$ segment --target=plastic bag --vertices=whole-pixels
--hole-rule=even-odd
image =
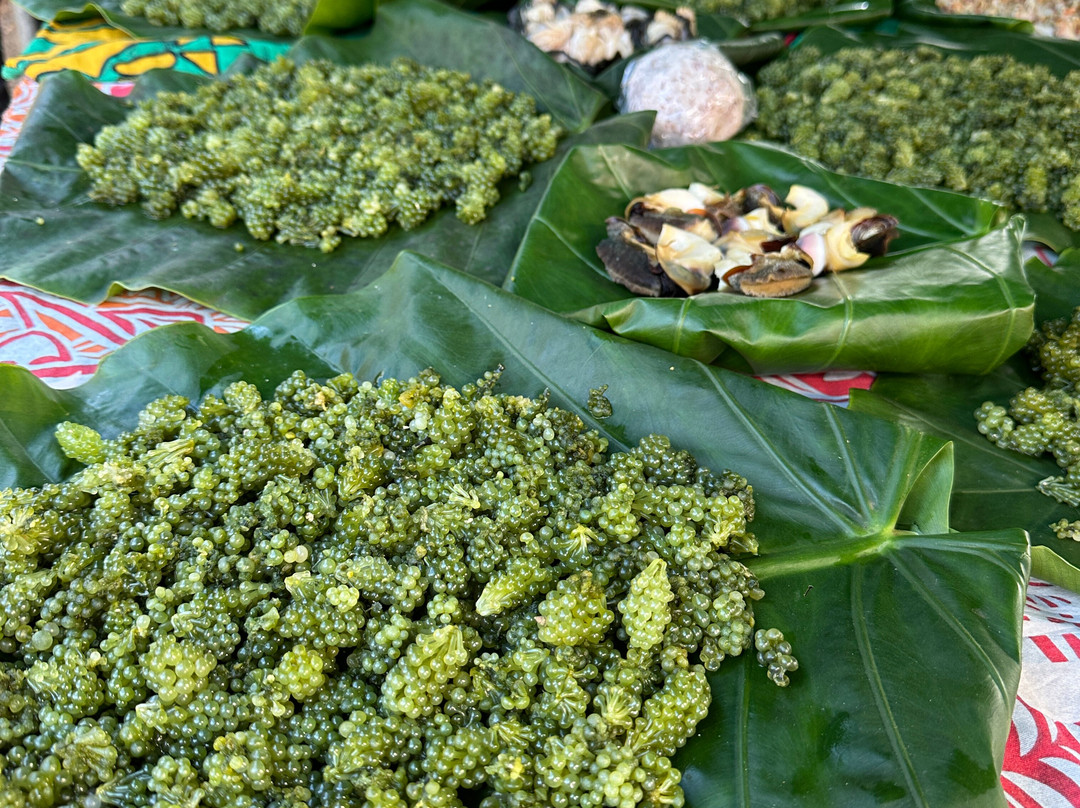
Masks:
[[[624,72],[618,104],[620,112],[627,113],[655,109],[657,113],[650,144],[655,147],[682,146],[730,139],[753,120],[758,111],[751,81],[735,67],[713,43],[702,40],[664,44],[632,60]]]

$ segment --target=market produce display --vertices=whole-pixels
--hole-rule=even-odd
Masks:
[[[146,18],[152,24],[166,26],[182,26],[188,28],[204,28],[216,31],[224,31],[237,28],[257,28],[271,34],[296,36],[300,35],[316,4],[315,0],[217,0],[122,0],[121,9],[124,14]]]
[[[623,217],[609,217],[606,222],[608,236],[595,248],[610,278],[636,294],[652,297],[680,297],[708,291],[729,290],[753,297],[786,297],[807,290],[814,278],[826,270],[837,272],[862,266],[870,257],[884,255],[891,240],[898,236],[896,216],[879,215],[873,208],[831,209],[826,198],[812,189],[793,184],[784,200],[770,187],[760,183],[727,195],[702,183],[691,183],[688,188],[670,188],[631,200]]]
[[[1070,39],[1080,39],[1080,8],[1075,0],[1039,0],[1035,2],[1028,0],[936,0],[936,8],[952,14],[967,14],[1005,17],[1029,21],[1034,24],[1036,32],[1044,35]]]
[[[892,795],[918,794],[934,805],[998,806],[1001,788],[998,775],[1017,683],[1026,540],[1022,531],[950,532],[947,505],[951,456],[943,443],[878,419],[823,406],[746,377],[708,367],[581,326],[415,254],[401,256],[384,279],[354,294],[305,298],[280,306],[240,333],[225,336],[191,325],[152,330],[109,356],[95,377],[73,391],[52,391],[22,368],[0,367],[6,405],[0,415],[0,486],[60,482],[79,469],[62,456],[53,436],[57,423],[75,419],[110,437],[134,424],[144,403],[162,395],[219,396],[237,378],[258,379],[265,398],[297,366],[322,379],[349,370],[359,379],[408,378],[435,359],[459,390],[484,369],[508,362],[499,388],[539,397],[549,388],[552,403],[576,413],[619,451],[632,450],[643,436],[661,432],[712,469],[735,468],[754,484],[755,527],[762,555],[744,561],[769,595],[753,605],[760,626],[780,626],[793,639],[800,666],[787,688],[777,688],[750,659],[727,660],[709,678],[713,707],[674,760],[690,807],[738,800],[818,808],[825,789],[844,805],[876,805],[876,790],[887,784]],[[584,407],[603,379],[614,414]],[[809,767],[817,785],[808,796],[797,784]],[[976,763],[960,770],[951,762],[959,753]],[[845,725],[845,732],[822,737],[822,726]],[[916,786],[905,779],[912,764],[921,772]],[[673,417],[673,401],[684,412],[701,417]],[[905,739],[902,755],[893,744],[898,736]]]
[[[690,7],[649,9],[629,4],[620,6],[596,0],[578,0],[572,3],[564,3],[557,0],[527,0],[510,11],[510,24],[536,46],[552,55],[557,61],[573,63],[593,73],[597,73],[618,59],[630,57],[637,50],[651,47],[665,41],[679,41],[696,36],[696,16]]]
[[[92,180],[91,199],[115,206],[136,202],[153,218],[165,218],[177,211],[224,229],[240,219],[254,238],[334,250],[345,236],[380,237],[393,224],[413,229],[444,204],[452,202],[460,219],[474,225],[500,197],[496,186],[505,176],[520,174],[526,164],[552,157],[561,131],[546,114],[537,114],[532,97],[510,92],[491,81],[476,84],[463,72],[428,68],[402,58],[390,65],[343,66],[319,59],[298,64],[285,57],[253,71],[203,85],[193,93],[161,93],[140,103],[121,125],[101,129],[93,143],[79,146],[77,160]]]
[[[305,37],[286,59],[206,84],[159,71],[122,110],[84,81],[51,81],[0,181],[4,277],[96,300],[124,287],[164,286],[248,318],[277,307],[236,336],[183,326],[135,343],[82,392],[55,392],[1,366],[0,467],[0,489],[0,808],[185,806],[189,808],[619,808],[725,804],[997,806],[1029,797],[1001,766],[1017,690],[1030,543],[1011,505],[1021,464],[1041,463],[1047,524],[1080,507],[1079,313],[1036,334],[1047,386],[967,402],[961,415],[987,453],[1027,452],[1003,478],[969,484],[954,462],[964,450],[865,414],[811,406],[705,362],[757,373],[860,369],[926,374],[1012,372],[1037,306],[1020,241],[1035,236],[1060,252],[1080,230],[1080,177],[1070,153],[1080,133],[1079,55],[1027,43],[1013,51],[991,39],[952,54],[887,0],[697,0],[693,9],[636,10],[593,0],[534,0],[510,18],[539,48],[495,15],[465,12],[432,0],[394,0],[360,37]],[[158,26],[246,27],[296,37],[325,2],[103,0]],[[795,44],[762,71],[758,94],[713,45],[682,43],[695,29],[739,37],[730,58],[750,71]],[[759,43],[752,31],[796,32],[816,21],[868,21],[870,11],[899,17],[878,30],[827,28]],[[1067,558],[1080,557],[1080,518],[1052,524]],[[1002,491],[972,524],[951,499]],[[883,49],[811,47],[827,38],[904,41]],[[762,108],[752,141],[733,140]],[[505,288],[459,275],[430,254]]]
[[[75,157],[80,144],[91,143],[104,126],[123,124],[131,110],[131,102],[108,97],[75,71],[65,71],[43,82],[31,116],[0,177],[0,240],[4,245],[3,276],[74,299],[101,302],[119,285],[130,289],[163,288],[249,321],[286,300],[302,295],[340,293],[360,288],[384,274],[400,251],[415,250],[497,284],[502,282],[526,226],[562,156],[576,145],[614,142],[642,145],[647,142],[652,115],[614,116],[595,122],[605,97],[508,28],[504,21],[491,21],[432,0],[398,0],[380,6],[375,19],[380,35],[354,38],[304,37],[288,54],[296,62],[327,58],[338,64],[390,63],[400,56],[496,81],[502,87],[535,96],[538,105],[569,135],[558,142],[554,158],[528,168],[533,180],[524,190],[517,178],[508,178],[499,185],[500,200],[477,226],[459,220],[452,205],[446,205],[413,230],[392,226],[379,238],[345,238],[333,253],[319,253],[307,247],[257,240],[239,225],[224,229],[178,215],[162,220],[150,219],[137,204],[115,207],[92,203],[87,194],[90,186]],[[153,71],[137,78],[138,98],[180,90],[192,93],[211,81],[168,71]],[[461,49],[461,42],[486,42],[485,49]]]
[[[792,49],[789,56],[767,65],[758,75],[759,116],[752,135],[778,141],[837,170],[913,185],[937,186],[985,197],[1024,211],[1050,211],[1073,229],[1080,229],[1080,169],[1072,146],[1080,129],[1080,83],[1074,73],[1059,79],[1043,66],[1026,64],[1004,54],[963,58],[928,47],[905,49],[847,48],[827,55],[810,46]]]
[[[133,429],[109,441],[89,427],[66,422],[55,431],[62,450],[87,467],[62,483],[0,493],[0,804],[45,807],[87,798],[125,806],[199,803],[214,806],[283,804],[458,805],[459,788],[483,796],[480,805],[682,805],[680,777],[667,758],[690,737],[710,706],[707,672],[753,645],[770,679],[784,686],[797,663],[778,629],[754,630],[753,602],[765,595],[751,572],[727,553],[755,553],[753,490],[735,473],[712,474],[661,436],[648,436],[629,452],[606,454],[607,442],[574,415],[538,399],[493,393],[497,372],[457,391],[427,371],[407,381],[360,382],[347,373],[321,384],[296,371],[265,401],[253,385],[239,381],[196,405],[177,395],[150,402]]]
[[[549,309],[681,355],[761,374],[865,368],[903,372],[989,372],[1026,343],[1032,330],[1034,299],[1019,252],[1024,223],[1017,217],[1005,222],[1002,209],[988,202],[943,191],[915,188],[834,173],[785,149],[765,144],[728,141],[705,146],[653,151],[617,146],[578,147],[562,162],[528,228],[504,287]],[[651,230],[657,244],[664,224],[671,225],[662,253],[686,258],[669,263],[674,274],[693,288],[708,280],[706,270],[690,271],[686,266],[716,258],[717,248],[678,231],[716,229],[706,216],[631,211],[635,224],[610,221],[612,217],[626,218],[628,202],[670,189],[694,199],[686,206],[702,211],[690,183],[733,191],[764,184],[786,195],[795,184],[799,197],[814,201],[799,214],[825,215],[829,209],[877,209],[881,216],[867,220],[869,230],[897,219],[902,223],[884,256],[870,259],[858,270],[822,273],[801,293],[785,297],[757,297],[729,292],[653,298],[613,280],[605,264],[611,257],[617,274],[644,291],[656,291],[672,278],[653,274],[656,262],[633,234]],[[748,284],[756,292],[783,292],[807,283],[807,272],[776,254]],[[835,245],[849,258],[860,260],[873,250],[853,250],[855,242]],[[855,235],[854,223],[843,222],[836,236]],[[810,253],[822,246],[814,233],[815,244],[803,242]],[[731,226],[747,225],[746,217],[735,216]],[[878,232],[884,242],[892,229],[883,226]],[[789,222],[803,203],[789,209]]]

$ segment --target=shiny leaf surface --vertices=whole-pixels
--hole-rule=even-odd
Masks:
[[[1016,526],[1028,531],[1033,545],[1046,547],[1076,566],[1080,566],[1080,543],[1059,540],[1048,526],[1061,519],[1080,520],[1080,508],[1060,504],[1034,488],[1041,479],[1062,473],[1050,456],[1035,458],[998,448],[978,432],[973,413],[985,400],[1008,406],[1009,398],[1029,386],[1044,386],[1022,353],[986,377],[879,375],[869,392],[853,390],[850,408],[887,418],[954,443],[956,458],[956,482],[952,493],[951,524],[959,530],[981,530],[990,527]],[[1047,267],[1037,260],[1028,261],[1027,271],[1037,295],[1036,322],[1069,316],[1080,303],[1080,251],[1072,250],[1065,253],[1055,267]],[[1076,587],[1040,567],[1039,575]]]
[[[761,373],[847,368],[910,371],[951,370],[982,373],[994,368],[1026,342],[1032,325],[1032,294],[1023,275],[1019,250],[1021,225],[1017,220],[1000,227],[1001,210],[993,204],[951,193],[913,188],[836,174],[780,148],[757,144],[731,142],[648,153],[619,145],[575,149],[559,169],[532,220],[505,287],[548,308],[686,356]],[[685,298],[637,298],[609,279],[594,249],[605,236],[605,218],[621,213],[634,196],[695,181],[715,183],[728,192],[760,181],[771,185],[783,196],[792,182],[818,189],[836,207],[870,206],[899,217],[901,233],[885,258],[872,259],[861,269],[822,275],[805,293],[784,299],[754,299],[726,291]]]
[[[1020,622],[1027,569],[1027,538],[1016,530],[950,533],[947,508],[953,473],[950,447],[937,440],[875,418],[813,402],[747,378],[636,344],[558,316],[448,268],[406,253],[389,273],[355,294],[295,300],[267,314],[242,333],[224,336],[195,325],[168,326],[142,335],[106,359],[96,377],[74,391],[51,391],[24,370],[0,365],[0,485],[37,483],[67,471],[50,436],[56,422],[72,418],[113,434],[149,400],[167,392],[197,398],[243,376],[267,392],[297,366],[318,377],[347,369],[361,377],[408,376],[431,364],[457,386],[502,362],[506,368],[499,389],[532,396],[549,389],[554,405],[570,407],[622,449],[649,432],[664,432],[712,469],[735,468],[751,481],[758,507],[754,527],[764,553],[750,562],[768,595],[756,608],[759,626],[778,625],[793,642],[802,666],[786,691],[775,687],[749,657],[727,660],[711,681],[715,701],[709,717],[675,760],[683,768],[689,806],[923,806],[971,808],[1006,806],[998,777],[1019,675]],[[606,383],[615,415],[598,423],[583,406],[591,387]]]
[[[553,159],[531,166],[532,184],[523,192],[514,178],[500,185],[501,199],[478,226],[465,225],[446,207],[412,231],[396,227],[379,239],[348,239],[329,256],[313,249],[255,240],[240,223],[224,230],[177,215],[158,222],[147,217],[136,204],[115,209],[89,201],[88,183],[74,159],[78,143],[91,141],[100,127],[121,121],[129,109],[127,102],[104,96],[80,75],[67,73],[46,79],[16,147],[0,176],[0,242],[5,246],[0,274],[19,283],[87,302],[98,302],[119,288],[162,287],[239,317],[252,318],[287,299],[303,295],[339,293],[362,287],[385,271],[401,249],[417,250],[497,284],[503,280],[526,226],[562,156],[576,143],[614,142],[644,145],[651,129],[652,113],[612,119],[587,129],[604,98],[508,30],[435,2],[404,0],[380,10],[379,36],[348,40],[315,37],[302,40],[292,51],[297,59],[329,58],[345,63],[388,60],[401,55],[495,79],[510,89],[538,91],[540,108],[555,112],[567,129],[584,131],[563,139]],[[195,88],[202,79],[160,70],[139,79],[135,93]],[[489,42],[484,56],[460,53],[455,40]],[[493,39],[489,32],[507,31],[505,40]]]

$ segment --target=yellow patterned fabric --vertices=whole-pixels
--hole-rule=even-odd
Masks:
[[[214,75],[227,70],[235,60],[248,53],[263,61],[271,60],[288,49],[288,43],[241,39],[222,35],[187,37],[171,40],[136,39],[99,19],[44,23],[24,53],[5,62],[2,77],[12,79],[24,75],[35,79],[64,70],[76,70],[95,80],[112,81],[128,79],[155,68],[165,68],[202,75]]]

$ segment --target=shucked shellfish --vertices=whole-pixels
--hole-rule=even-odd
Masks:
[[[618,59],[626,58],[638,51],[664,42],[690,39],[696,36],[696,20],[694,11],[688,7],[669,10],[644,8],[632,5],[620,6],[600,0],[581,0],[566,2],[559,0],[524,0],[509,13],[510,24],[540,49],[551,54],[556,61],[572,63],[591,73],[598,72]]]
[[[669,188],[630,200],[622,218],[613,217],[607,220],[608,235],[596,249],[610,277],[636,294],[655,297],[691,295],[721,289],[759,297],[783,297],[803,292],[822,271],[844,271],[860,266],[872,257],[884,255],[898,231],[898,219],[870,208],[830,209],[826,198],[812,189],[793,184],[784,202],[769,186],[758,184],[726,195],[709,186],[694,182],[687,188]]]

